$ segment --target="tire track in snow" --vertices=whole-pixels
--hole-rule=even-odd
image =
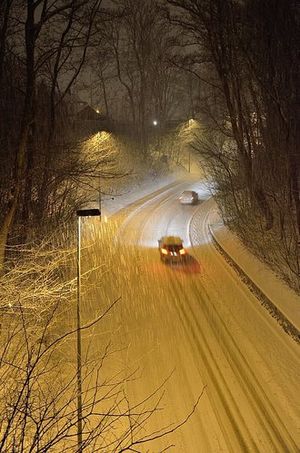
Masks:
[[[221,342],[217,337],[216,340],[220,345],[225,357],[239,383],[246,400],[262,426],[264,426],[264,432],[265,436],[276,451],[280,452],[284,451],[289,444],[289,451],[297,451],[297,446],[282,423],[272,403],[268,398],[259,382],[244,358],[241,352],[235,343],[233,337],[215,310],[215,316],[219,317],[219,334],[223,331],[223,337]],[[201,336],[202,344],[199,340],[199,331],[201,334],[201,330],[193,311],[189,316],[183,310],[182,314],[186,317],[186,327],[187,336],[191,336],[189,330],[194,320],[195,325],[193,332],[193,339],[201,350],[203,359],[206,365],[210,370],[210,376],[215,385],[218,389],[219,395],[230,419],[239,444],[243,451],[247,451],[246,440],[251,445],[250,450],[260,452],[260,445],[258,445],[248,429],[246,420],[245,420],[231,391],[223,377],[222,372],[217,362],[214,363],[215,367],[223,385],[219,385],[210,363],[214,362],[214,355],[205,336]],[[182,295],[185,293],[185,289],[176,277],[171,286],[173,295],[175,302],[177,299],[177,292]],[[143,231],[146,226],[152,220],[146,212],[141,226],[140,223],[140,237],[142,237]],[[152,210],[151,216],[163,208],[172,196],[170,196]],[[207,292],[204,300],[196,285],[196,299],[201,299],[206,307],[206,300],[210,300]],[[211,320],[206,309],[206,320],[210,325],[212,334],[216,326],[211,324]],[[243,432],[247,435],[245,440],[240,430],[241,420],[243,420]],[[222,392],[222,386],[226,389],[226,396]],[[200,346],[203,344],[207,344],[205,350]],[[230,408],[231,404],[234,408],[234,412]],[[268,410],[266,412],[266,406],[270,406]],[[209,359],[207,356],[207,351],[209,351]],[[227,402],[226,397],[229,398],[230,402]],[[234,349],[236,346],[238,354]],[[189,307],[188,300],[186,306]],[[177,287],[177,291],[173,290]],[[281,425],[279,430],[278,425]]]
[[[174,199],[174,192],[172,194],[155,201],[153,202],[159,205],[152,207],[150,216],[148,211],[138,213],[139,217],[138,219],[132,215],[125,225],[125,228],[130,230],[130,232],[135,240],[137,239],[136,232],[137,232],[136,223],[138,221],[138,230],[139,240],[142,240],[143,233],[148,223],[153,222],[153,216],[164,208],[164,215],[166,215],[165,206],[167,204]],[[214,414],[218,420],[219,425],[227,442],[228,450],[234,452],[237,445],[244,451],[246,447],[243,436],[240,431],[239,426],[240,419],[237,421],[233,414],[227,401],[220,388],[219,392],[224,407],[226,408],[227,416],[231,419],[231,423],[234,427],[234,431],[239,441],[233,446],[227,429],[223,426],[222,420],[218,415],[218,411],[215,407]],[[204,365],[211,370],[210,375],[210,380],[214,382],[215,386],[218,387],[218,381],[210,365],[213,355],[208,358],[205,352],[206,350],[201,348],[201,344],[194,329],[192,329],[193,335],[192,345],[196,342],[198,347],[201,351],[201,355]],[[173,284],[168,286],[168,290],[173,294],[173,300],[177,300],[178,294],[182,296],[184,292],[182,287],[178,288],[178,278],[172,279]],[[179,316],[183,320],[182,315],[185,319],[185,325],[186,337],[189,338],[191,330],[191,322],[186,318],[186,313],[180,311],[177,305],[176,309]],[[130,229],[130,220],[134,218],[135,221],[134,228]],[[166,268],[167,279],[172,275],[168,273]],[[243,428],[247,430],[246,423]],[[226,386],[226,381],[222,384]],[[169,208],[172,212],[173,207]],[[248,431],[248,435],[250,438],[250,434]]]
[[[123,231],[129,230],[130,237],[132,238],[131,241],[135,241],[136,243],[143,242],[143,235],[148,224],[150,223],[152,224],[154,219],[156,215],[158,215],[159,211],[163,210],[163,215],[167,217],[168,213],[165,208],[167,204],[174,200],[175,195],[173,190],[172,193],[165,196],[156,198],[154,201],[155,206],[152,206],[153,203],[147,201],[147,208],[151,207],[151,213],[141,210],[145,207],[144,203],[138,210],[138,218],[134,215],[137,211],[133,212],[129,219],[127,219],[123,225],[124,229]],[[161,265],[164,266],[164,274],[166,277],[166,282],[169,278],[168,266]],[[201,430],[203,433],[203,438],[206,438],[205,427],[199,419],[199,426],[201,422]],[[190,403],[191,407],[195,402],[194,393],[190,391],[191,396]],[[188,185],[186,184],[181,184],[176,188],[178,192]],[[171,206],[167,211],[169,210],[172,212],[174,210],[174,206]],[[169,220],[166,227],[166,234],[170,222]],[[130,221],[133,221],[133,228],[131,228]],[[207,448],[208,439],[207,439],[205,445]],[[179,201],[176,199],[176,205]],[[206,447],[204,451],[208,451]],[[181,185],[182,189],[180,189]]]
[[[178,316],[182,321],[186,334],[192,347],[196,345],[203,364],[222,404],[224,413],[224,418],[219,414],[218,405],[211,401],[213,407],[229,451],[236,452],[238,447],[241,451],[254,451],[261,452],[267,441],[268,446],[275,452],[298,452],[297,446],[291,437],[267,394],[237,345],[234,337],[229,330],[206,292],[203,286],[196,285],[193,292],[193,297],[201,306],[207,324],[215,341],[219,346],[223,357],[228,364],[251,411],[255,416],[255,424],[260,423],[261,429],[258,434],[264,437],[262,445],[259,438],[254,436],[247,424],[247,414],[244,416],[223,374],[222,369],[215,357],[214,350],[203,333],[199,319],[200,312],[195,313],[190,306],[189,293],[186,297],[186,289],[183,285],[178,274],[172,274],[165,268],[166,276],[173,282],[167,287],[174,301]],[[136,242],[141,241],[148,222],[153,222],[153,217],[174,198],[173,192],[161,197],[159,195],[153,202],[149,199],[149,205],[153,204],[150,218],[146,208],[142,213],[144,204],[139,207],[138,231],[135,224],[130,234]],[[126,229],[130,229],[130,219],[126,222]],[[231,439],[230,432],[235,432],[235,440]],[[135,211],[132,211],[132,220],[135,216]],[[230,421],[230,431],[226,419]],[[216,330],[216,321],[218,326]]]
[[[264,388],[244,356],[223,320],[218,314],[216,309],[214,319],[214,324],[211,324],[211,330],[214,331],[216,318],[218,318],[218,333],[221,338],[218,339],[221,348],[246,398],[256,418],[264,428],[264,432],[270,443],[277,451],[282,452],[288,448],[288,452],[298,452],[297,447],[277,412],[276,408],[265,392]],[[205,291],[202,287],[202,295],[195,286],[196,297],[200,298]],[[192,310],[190,313],[195,322],[197,329],[200,327]],[[207,322],[211,322],[211,318],[207,316],[207,310],[205,310]],[[204,339],[208,348],[210,344]],[[220,375],[222,374],[219,368]]]
[[[265,428],[265,433],[276,451],[285,452],[287,447],[289,452],[297,452],[299,451],[295,442],[290,435],[285,425],[277,412],[276,408],[266,393],[264,388],[244,356],[235,340],[235,338],[231,333],[215,307],[211,303],[211,307],[215,312],[214,323],[217,319],[219,328],[218,330],[222,335],[220,345],[223,351],[230,359],[230,365],[233,369],[236,377],[239,379],[239,383],[251,407],[261,423]],[[201,293],[196,285],[194,290],[197,297],[203,299],[202,295],[204,291],[209,298],[204,286]],[[202,226],[202,233],[208,240],[208,231],[205,231],[206,225],[205,217]],[[207,278],[210,282],[210,286],[213,287],[214,283],[208,274]],[[192,312],[192,316],[197,324],[197,317],[194,317]],[[215,325],[211,325],[213,334]],[[191,242],[193,245],[193,240],[191,237]],[[228,350],[231,353],[228,355]]]
[[[215,360],[215,355],[202,331],[202,326],[197,323],[197,319],[192,311],[189,307],[190,299],[185,301],[184,306],[177,303],[176,307],[178,314],[181,318],[186,332],[186,337],[189,338],[191,346],[195,345],[203,365],[200,369],[205,369],[205,374],[208,378],[207,386],[211,391],[211,383],[218,397],[225,415],[221,416],[219,412],[219,405],[216,404],[213,397],[211,403],[223,434],[227,442],[228,451],[235,452],[237,447],[242,451],[248,451],[249,443],[252,445],[251,452],[254,448],[256,452],[260,452],[244,420],[242,424],[243,417],[231,391],[221,371],[218,361]],[[174,301],[177,301],[176,294],[184,294],[184,288],[177,278],[172,282]],[[207,299],[202,298],[201,294],[197,294],[197,302],[202,301],[202,309],[207,303]],[[228,424],[225,423],[226,419],[230,422],[231,435],[228,428]],[[213,330],[209,324],[211,335],[213,335]],[[210,392],[210,400],[214,392]],[[209,325],[208,319],[206,315],[206,321]]]

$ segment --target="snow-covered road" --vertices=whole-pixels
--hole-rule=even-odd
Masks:
[[[165,393],[157,411],[140,432],[145,435],[182,421],[192,409],[199,395],[203,394],[193,415],[181,428],[170,435],[138,449],[138,451],[162,452],[169,445],[174,445],[172,451],[188,453],[247,452],[298,452],[300,444],[299,421],[299,347],[279,326],[216,250],[210,239],[207,221],[212,204],[207,191],[202,184],[181,181],[137,202],[108,222],[100,232],[86,226],[85,241],[91,236],[95,244],[85,266],[103,265],[107,271],[86,297],[83,316],[87,320],[117,297],[123,298],[102,324],[95,326],[92,347],[96,350],[110,339],[119,351],[111,358],[106,374],[116,372],[120,369],[137,370],[138,379],[129,380],[124,386],[131,404],[143,400],[169,377],[159,393]],[[185,265],[167,265],[160,262],[156,241],[164,234],[181,235],[191,257]],[[186,188],[197,190],[200,200],[198,206],[181,206],[178,201],[179,194]]]

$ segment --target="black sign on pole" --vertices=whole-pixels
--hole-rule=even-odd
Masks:
[[[96,208],[91,208],[89,209],[80,209],[76,211],[77,216],[80,217],[96,216],[100,216],[101,214],[101,213],[100,209]]]

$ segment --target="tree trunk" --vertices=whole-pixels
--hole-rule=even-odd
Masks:
[[[34,52],[36,36],[36,30],[34,24],[34,13],[35,5],[33,0],[28,0],[27,5],[27,17],[25,27],[26,57],[26,89],[21,129],[15,165],[15,184],[11,202],[4,217],[0,230],[0,272],[4,268],[5,249],[8,241],[9,233],[13,224],[18,207],[21,195],[23,189],[24,179],[27,163],[27,147],[29,134],[33,125],[34,115],[35,74],[34,69]]]

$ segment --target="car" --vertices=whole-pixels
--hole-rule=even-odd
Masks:
[[[183,246],[183,242],[181,238],[177,236],[163,236],[158,242],[159,249],[161,261],[166,262],[183,262],[186,258],[187,252]]]
[[[179,198],[181,204],[190,204],[192,205],[197,203],[198,201],[198,196],[197,192],[188,190],[190,191],[184,191]]]

